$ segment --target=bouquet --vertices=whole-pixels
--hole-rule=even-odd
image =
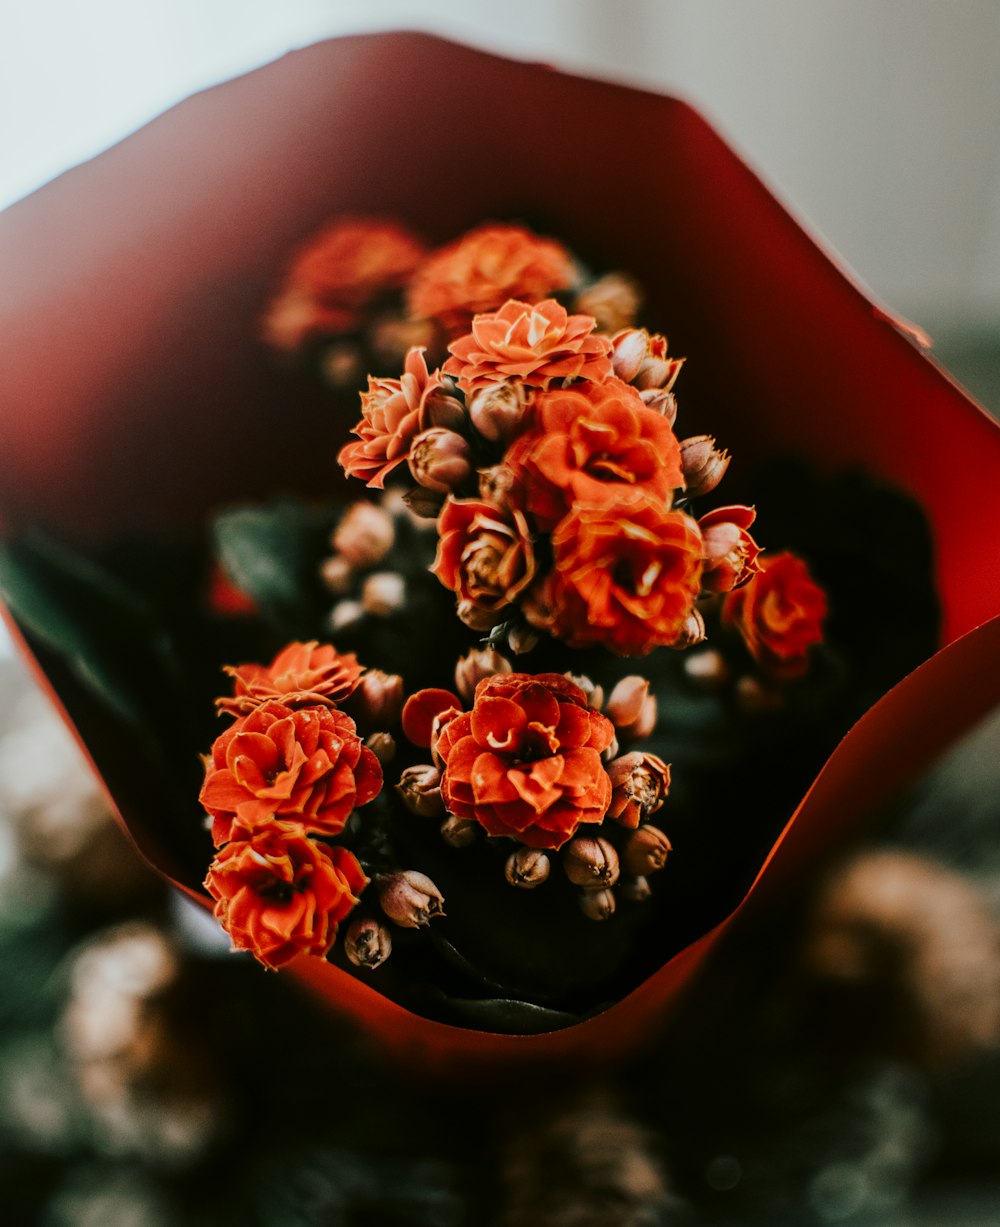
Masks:
[[[987,489],[998,458],[996,429],[817,251],[697,115],[669,100],[579,81],[409,35],[328,43],[185,104],[110,156],[54,185],[6,218],[11,297],[31,280],[33,311],[4,306],[12,344],[5,403],[58,415],[66,447],[55,449],[24,410],[6,423],[4,597],[142,850],[165,874],[214,908],[237,946],[306,980],[383,1041],[443,1056],[621,1051],[650,1027],[732,920],[854,832],[933,754],[995,700],[996,624],[962,637],[1000,607],[994,577],[973,574],[974,545],[996,529]],[[174,186],[158,194],[149,242],[89,204],[85,187],[128,162],[134,185],[154,168]],[[53,211],[91,234],[85,262],[44,259]],[[557,161],[525,141],[540,112],[575,117]],[[559,167],[598,149],[600,191],[571,191]],[[388,77],[409,101],[405,119],[371,84]],[[445,192],[438,168],[461,155],[463,175]],[[667,167],[642,158],[648,139],[674,151]],[[504,125],[485,122],[488,97],[508,99]],[[281,184],[253,171],[285,160]],[[292,140],[300,126],[328,143]],[[218,164],[218,143],[242,153]]]

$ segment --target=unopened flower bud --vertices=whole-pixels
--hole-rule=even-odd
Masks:
[[[647,878],[643,876],[623,879],[619,886],[622,896],[631,902],[644,902],[652,896],[652,889]]]
[[[387,917],[401,927],[418,928],[428,924],[435,916],[443,915],[443,897],[431,879],[415,870],[409,870],[379,877],[376,881],[381,906]]]
[[[483,500],[501,508],[507,503],[514,479],[513,471],[504,464],[498,464],[479,470],[479,493]]]
[[[402,714],[404,686],[401,675],[387,673],[378,669],[370,669],[365,672],[346,705],[356,720],[367,728],[383,730],[398,723]]]
[[[456,690],[460,697],[468,703],[472,701],[476,687],[481,680],[494,676],[512,673],[512,665],[503,655],[493,648],[471,650],[458,660],[455,669],[455,678]]]
[[[661,807],[669,790],[670,780],[670,766],[656,755],[637,751],[616,759],[608,765],[607,771],[612,783],[612,798],[606,816],[633,830],[647,817]]]
[[[672,849],[670,841],[663,831],[649,824],[641,825],[629,838],[625,845],[622,855],[622,865],[628,875],[635,877],[644,877],[663,868]]]
[[[579,905],[585,916],[594,921],[606,921],[614,914],[616,905],[614,892],[610,888],[604,887],[599,889],[582,891],[578,897]]]
[[[365,581],[362,590],[362,605],[366,612],[379,617],[387,617],[403,607],[406,599],[406,585],[403,576],[396,572],[383,571],[369,575]]]
[[[445,495],[441,493],[427,489],[422,486],[418,486],[407,491],[403,495],[403,501],[410,512],[419,519],[430,520],[436,520],[445,500]]]
[[[598,332],[612,334],[632,326],[641,305],[641,294],[637,285],[631,278],[619,273],[610,273],[602,277],[577,294],[573,309],[577,313],[591,316],[595,319]]]
[[[450,384],[435,389],[429,393],[423,403],[423,420],[428,426],[441,428],[448,431],[462,433],[468,427],[468,414],[464,401],[454,384]]]
[[[546,853],[538,849],[522,846],[510,855],[505,866],[505,878],[510,885],[523,889],[534,889],[549,878],[551,865]]]
[[[619,741],[617,735],[614,735],[610,743],[601,754],[602,761],[609,763],[619,756],[620,750]]]
[[[604,711],[614,724],[621,740],[640,740],[651,735],[656,725],[657,717],[657,703],[655,695],[651,694],[649,680],[637,675],[630,675],[621,679],[612,691]]]
[[[684,623],[678,636],[669,646],[677,650],[683,650],[695,645],[704,641],[706,637],[706,633],[704,620],[698,608],[693,608]]]
[[[649,333],[643,328],[629,328],[617,334],[612,340],[612,365],[615,376],[629,384],[638,373],[648,351]]]
[[[333,634],[353,626],[364,617],[365,610],[360,601],[347,599],[339,601],[333,608],[328,617],[328,624]]]
[[[614,372],[617,377],[637,388],[640,392],[656,390],[670,391],[684,360],[667,357],[667,339],[659,334],[650,334],[644,329],[631,328],[621,332],[612,339],[612,363]]]
[[[344,939],[344,951],[350,962],[356,966],[369,970],[373,970],[385,962],[391,953],[392,943],[391,934],[387,926],[372,918],[354,920],[349,927]]]
[[[537,644],[540,638],[539,634],[524,625],[516,624],[509,629],[507,637],[510,650],[516,655],[521,655],[530,652]]]
[[[438,768],[430,764],[419,764],[409,767],[403,771],[395,788],[409,811],[421,817],[434,817],[444,815],[445,809],[440,789],[441,773]]]
[[[449,815],[442,824],[440,830],[441,835],[445,843],[454,848],[459,849],[470,846],[475,839],[479,828],[476,822],[460,818],[454,815]]]
[[[485,632],[490,630],[500,622],[505,617],[505,611],[489,609],[468,598],[463,598],[456,604],[456,613],[460,621],[471,629],[480,632]]]
[[[567,672],[564,676],[582,690],[587,698],[588,706],[599,711],[602,707],[604,696],[602,687],[594,682],[587,676]]]
[[[728,680],[729,670],[722,654],[715,649],[705,649],[686,655],[684,662],[684,671],[688,678],[697,686],[706,690],[716,689]]]
[[[324,560],[320,569],[320,578],[325,587],[333,594],[338,596],[346,594],[351,588],[354,576],[354,572],[350,563],[344,558],[338,555],[334,555]]]
[[[395,757],[397,746],[394,738],[388,732],[376,732],[367,737],[364,744],[375,756],[384,767]]]
[[[333,388],[354,390],[362,380],[362,363],[359,348],[352,342],[342,341],[327,345],[322,354],[320,364],[324,380]]]
[[[749,581],[760,568],[757,560],[761,550],[748,530],[755,520],[754,508],[736,505],[715,509],[698,520],[702,535],[704,563],[702,577],[703,591],[716,593],[727,592]]]
[[[438,427],[432,427],[417,435],[412,444],[408,460],[410,472],[419,485],[442,494],[446,494],[465,483],[471,477],[472,471],[470,447],[465,438],[453,431]]]
[[[604,838],[579,837],[571,840],[562,852],[562,864],[567,877],[572,883],[590,889],[596,889],[613,885],[619,877],[619,856],[613,845]]]
[[[729,453],[716,447],[714,437],[707,435],[698,435],[682,440],[680,444],[682,469],[688,497],[695,498],[711,492],[719,485],[730,463]]]
[[[380,562],[393,546],[395,539],[395,529],[392,515],[382,507],[369,502],[359,501],[351,505],[332,534],[331,543],[334,550],[353,567],[371,567]]]
[[[653,389],[640,392],[640,397],[646,406],[650,409],[664,417],[669,426],[674,426],[679,408],[676,399],[672,393],[664,389]]]
[[[469,405],[469,414],[476,430],[487,440],[506,444],[516,435],[522,424],[528,401],[524,384],[500,383],[480,390],[472,399]]]

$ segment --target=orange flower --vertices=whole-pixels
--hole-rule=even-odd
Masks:
[[[350,332],[359,324],[361,311],[379,294],[403,286],[424,255],[424,248],[414,235],[395,222],[371,218],[347,218],[337,219],[308,240],[295,255],[286,280],[287,285],[321,308],[324,327],[327,332]]]
[[[248,950],[266,967],[276,969],[300,953],[325,956],[334,943],[339,924],[355,906],[368,881],[354,855],[342,847],[327,847],[307,838],[302,827],[293,823],[274,823],[245,839],[229,843],[220,851],[210,867],[204,885],[217,903],[213,912],[238,948]]]
[[[478,684],[472,711],[455,716],[441,727],[434,747],[443,765],[441,792],[448,810],[458,817],[478,822],[491,835],[510,836],[533,848],[557,848],[571,838],[581,823],[601,823],[611,800],[611,782],[600,758],[615,733],[610,720],[588,706],[584,692],[562,675],[513,673],[486,678]]]
[[[216,700],[218,710],[235,715],[245,715],[268,701],[276,700],[291,708],[321,704],[333,705],[353,692],[365,670],[354,654],[340,655],[332,645],[320,645],[316,640],[305,643],[293,642],[280,651],[269,666],[250,664],[225,667],[225,672],[235,680],[233,697],[221,697]]]
[[[373,799],[382,787],[382,771],[376,756],[360,742],[353,720],[342,711],[323,705],[296,710],[271,701],[239,719],[214,742],[199,800],[213,819],[212,836],[217,845],[253,832],[277,819],[296,820],[308,831],[329,835],[340,833],[353,809]]]
[[[549,299],[534,305],[510,299],[495,314],[480,314],[473,319],[470,333],[459,338],[448,347],[452,355],[442,368],[444,372],[457,377],[460,389],[470,397],[479,390],[509,379],[537,388],[547,388],[554,379],[590,379],[600,383],[611,375],[610,342],[594,332],[595,321],[590,317],[569,314],[555,300]]]
[[[645,405],[634,388],[613,377],[602,383],[583,382],[539,394],[535,401],[531,428],[514,442],[505,459],[514,476],[515,495],[540,529],[552,529],[575,503],[618,504],[639,495],[653,496],[669,509],[675,489],[684,485],[679,444],[667,420]]]
[[[793,554],[786,552],[761,557],[758,572],[747,585],[727,594],[722,607],[722,621],[737,628],[753,658],[775,676],[788,678],[797,676],[806,671],[808,648],[823,641],[822,625],[827,609],[826,594],[812,579],[804,562]]]
[[[409,289],[409,310],[413,317],[438,319],[451,337],[466,331],[474,315],[495,309],[511,297],[533,304],[572,285],[575,279],[572,259],[566,249],[553,240],[540,238],[522,227],[513,225],[484,225],[471,231],[455,242],[430,255],[416,272]]]
[[[554,570],[537,595],[531,592],[523,607],[529,620],[575,647],[599,642],[620,655],[645,655],[655,647],[674,643],[681,636],[700,588],[702,565],[702,538],[695,521],[683,513],[668,510],[659,500],[646,496],[623,507],[578,505],[558,524],[553,534]]]
[[[408,459],[414,439],[424,430],[438,426],[447,428],[464,420],[464,407],[444,390],[440,372],[428,373],[422,346],[408,351],[401,379],[368,377],[368,392],[361,394],[363,420],[351,431],[359,437],[359,441],[346,444],[339,453],[338,460],[348,476],[362,479],[372,488],[382,489],[386,475]]]
[[[534,578],[535,560],[527,523],[521,511],[501,509],[481,501],[448,499],[438,520],[439,544],[432,570],[444,585],[454,591],[459,599],[459,618],[473,629],[486,630],[504,618],[504,612]]]
[[[760,549],[748,531],[756,516],[754,509],[739,504],[715,509],[698,519],[704,543],[704,565],[702,584],[704,591],[717,593],[730,591],[747,583],[759,569],[757,561]]]

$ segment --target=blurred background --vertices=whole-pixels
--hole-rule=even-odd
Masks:
[[[93,156],[181,98],[324,36],[392,27],[430,30],[498,52],[684,96],[705,112],[801,220],[888,308],[928,330],[940,361],[990,410],[1000,411],[1000,11],[995,0],[579,0],[280,0],[6,0],[0,7],[0,207],[19,199],[68,167]],[[5,980],[0,1009],[0,1222],[51,1227],[133,1227],[188,1222],[290,1225],[385,1222],[460,1223],[476,1199],[459,1172],[430,1153],[384,1157],[366,1168],[343,1139],[314,1153],[280,1153],[256,1172],[254,1195],[230,1210],[199,1208],[201,1165],[240,1108],[219,1071],[208,1069],[203,1021],[197,1017],[199,962],[220,954],[215,931],[153,884],[113,826],[74,748],[3,643],[0,660],[0,967]],[[905,1063],[877,1064],[853,1081],[836,1111],[847,1143],[837,1144],[832,1123],[807,1158],[782,1156],[771,1201],[737,1214],[724,1200],[741,1182],[740,1158],[721,1151],[704,1165],[705,1185],[718,1200],[706,1217],[661,1197],[646,1217],[605,1217],[610,1222],[981,1224],[1000,1222],[999,1070],[995,1061],[943,1080]],[[1000,903],[994,723],[965,742],[930,781],[901,829],[908,843]],[[280,1010],[287,989],[269,983],[266,1004],[224,958],[212,973],[232,980],[234,1010]]]

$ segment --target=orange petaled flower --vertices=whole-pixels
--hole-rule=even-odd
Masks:
[[[251,833],[276,819],[297,820],[308,831],[329,835],[340,833],[352,809],[373,799],[382,787],[382,770],[376,757],[359,739],[353,719],[340,710],[323,705],[295,710],[273,701],[240,718],[214,742],[199,800],[213,819],[212,835],[216,845]]]
[[[341,218],[320,231],[296,253],[286,280],[287,284],[322,308],[324,323],[329,331],[351,331],[360,321],[360,312],[380,293],[403,286],[423,257],[425,249],[414,235],[395,222],[372,218]]]
[[[623,506],[577,505],[557,526],[553,534],[554,569],[537,595],[530,593],[524,609],[530,621],[575,647],[599,642],[622,656],[645,655],[655,647],[672,644],[681,636],[699,593],[702,569],[702,538],[695,520],[683,513],[668,510],[658,499],[647,496]]]
[[[460,337],[448,347],[452,355],[441,369],[457,378],[460,388],[469,396],[482,389],[507,380],[516,380],[533,388],[547,388],[554,379],[588,379],[601,382],[612,374],[609,340],[594,332],[595,321],[589,316],[571,315],[555,300],[549,299],[534,305],[516,300],[507,301],[495,314],[480,314],[473,319],[470,333]]]
[[[760,548],[748,531],[757,516],[754,509],[739,504],[715,509],[698,519],[704,543],[704,568],[701,585],[706,592],[721,593],[746,584],[759,571],[758,560]]]
[[[790,678],[801,674],[806,670],[808,648],[823,641],[823,623],[827,609],[826,593],[812,580],[805,562],[791,552],[760,557],[759,571],[747,585],[726,595],[722,611],[723,622],[736,627],[755,660],[776,676]]]
[[[467,330],[474,315],[495,309],[511,297],[531,304],[572,286],[575,278],[572,258],[562,245],[552,240],[541,238],[520,226],[495,224],[482,226],[429,256],[415,273],[409,289],[409,308],[411,316],[437,319],[452,337]]]
[[[249,950],[265,967],[277,968],[301,953],[326,956],[336,937],[339,924],[355,906],[368,881],[354,855],[344,848],[320,845],[307,837],[300,824],[274,823],[243,840],[231,842],[220,851],[210,867],[204,886],[216,901],[214,913],[238,949]]]
[[[634,497],[653,496],[669,509],[674,490],[683,486],[680,446],[668,421],[644,404],[636,389],[613,377],[603,383],[583,382],[539,394],[534,404],[531,428],[514,441],[504,460],[514,476],[515,497],[540,529],[552,529],[575,503],[620,504]]]
[[[522,512],[512,509],[501,509],[481,501],[448,499],[438,520],[439,544],[432,570],[444,585],[454,591],[459,598],[458,613],[462,621],[476,630],[487,630],[502,619],[505,611],[535,577],[535,560],[527,523]]]
[[[477,685],[473,709],[449,720],[438,732],[435,748],[443,767],[441,790],[447,809],[458,817],[478,822],[491,835],[510,836],[533,848],[557,848],[571,838],[581,823],[601,823],[611,800],[612,786],[600,756],[614,738],[614,727],[607,718],[589,707],[583,691],[563,675],[513,673],[486,678]]]
[[[408,352],[401,379],[369,377],[367,392],[361,393],[362,419],[352,431],[360,440],[346,444],[340,451],[338,459],[348,476],[363,479],[369,487],[382,489],[386,475],[408,459],[413,442],[417,435],[430,427],[454,425],[464,412],[459,402],[444,392],[440,372],[428,373],[423,347],[414,347]]]
[[[291,708],[321,704],[333,705],[353,692],[365,670],[354,654],[341,655],[333,646],[311,641],[306,643],[292,642],[279,652],[270,665],[247,664],[225,667],[225,672],[235,680],[233,697],[223,696],[216,700],[217,709],[231,714],[245,715],[268,701],[276,700]]]

